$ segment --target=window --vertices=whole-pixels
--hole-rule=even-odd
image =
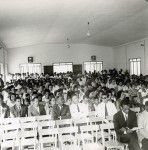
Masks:
[[[131,75],[135,74],[136,75],[140,75],[141,67],[141,59],[139,58],[133,58],[129,60],[130,62],[130,73]]]
[[[97,72],[101,72],[103,67],[103,62],[102,61],[98,62],[94,62],[90,61],[91,62],[84,62],[84,70],[87,72],[92,72],[96,71]]]
[[[37,64],[33,63],[34,64],[20,64],[20,73],[28,73],[26,72],[30,73],[28,74],[35,73],[41,74],[41,64]]]
[[[3,64],[1,62],[0,65],[0,74],[3,74],[4,72],[3,68]]]
[[[73,70],[73,63],[55,63],[54,62],[53,67],[54,72],[59,73],[67,73],[68,71],[72,72]]]

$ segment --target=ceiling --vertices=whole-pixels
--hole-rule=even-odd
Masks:
[[[47,43],[66,43],[66,39],[69,38],[69,43],[80,43],[101,45],[108,46],[115,46],[143,38],[148,37],[148,3],[143,0],[0,0],[0,41],[8,48],[13,48],[26,46]],[[90,23],[90,30],[91,36],[87,37],[86,35],[88,28],[87,24],[88,20]]]

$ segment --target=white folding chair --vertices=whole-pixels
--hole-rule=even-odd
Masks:
[[[16,124],[16,125],[20,123],[20,121],[19,123],[20,118],[4,118],[3,120],[2,118],[2,123],[3,125],[12,124]]]
[[[90,111],[88,114],[89,119],[91,117],[96,117],[96,111]]]
[[[34,117],[21,117],[19,120],[21,124],[24,123],[28,123],[37,121],[36,120],[36,118]]]
[[[88,125],[90,122],[89,118],[77,118],[79,119],[74,119],[73,122],[74,122],[74,126],[77,126]]]
[[[117,141],[116,138],[115,134],[112,133],[115,132],[111,130],[114,130],[114,126],[113,123],[109,123],[107,124],[100,124],[102,139],[102,141],[103,147],[107,149],[108,150],[113,150],[118,149],[122,150],[127,149],[127,144],[124,144]],[[108,137],[105,137],[104,133],[106,132],[107,130],[109,134],[108,133]]]
[[[38,126],[38,131],[42,130],[43,129],[51,129],[55,128],[56,124],[55,126],[55,121],[51,120],[49,121],[47,121],[37,122]]]
[[[51,115],[44,115],[40,116],[36,116],[36,121],[39,122],[43,121],[47,121],[51,120]]]
[[[105,118],[96,117],[92,117],[90,118],[89,119],[89,124],[92,125],[97,125],[105,123],[109,123],[108,120],[104,119]],[[97,136],[95,137],[97,140],[98,142],[100,140],[102,136],[101,137],[101,132],[100,127],[97,132]],[[108,133],[104,133],[107,134],[108,136]],[[106,136],[106,135],[105,134],[105,136]]]
[[[83,150],[89,150],[91,146],[91,149],[94,150],[102,150],[103,148],[103,146],[99,143],[98,142],[97,138],[98,139],[97,135],[98,137],[98,130],[100,130],[99,127],[99,125],[88,125],[86,126],[82,126],[80,127],[82,142]]]
[[[12,148],[12,150],[14,150],[17,146],[19,150],[21,150],[20,147],[20,135],[19,137],[20,133],[19,135],[20,129],[20,125],[18,124],[8,124],[4,125],[1,125],[1,139],[2,137],[1,142],[1,150],[8,148]]]
[[[28,122],[26,123],[21,123],[21,150],[25,147],[28,147],[33,146],[34,150],[36,150],[37,146],[38,146],[37,131],[37,123],[35,122]]]
[[[43,129],[43,128],[41,129],[40,127],[39,134],[39,140],[40,150],[44,150],[44,149],[48,148],[48,150],[57,150],[58,148],[57,144],[58,134],[58,128],[51,128],[53,129],[49,128]]]
[[[108,120],[104,119],[105,118],[95,117],[90,117],[89,120],[90,124],[95,125],[96,124],[109,123]]]
[[[69,127],[73,125],[73,120],[71,119],[63,119],[61,120],[56,120],[56,125],[58,128],[65,127]]]
[[[81,150],[80,145],[78,145],[77,135],[78,131],[78,127],[74,126],[76,127],[67,127],[59,128],[59,139],[61,150]]]

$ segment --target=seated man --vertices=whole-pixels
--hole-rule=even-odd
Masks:
[[[35,116],[46,115],[46,111],[45,110],[44,105],[40,105],[38,99],[38,97],[34,97],[32,100],[32,105],[29,106],[28,111],[28,116]]]
[[[10,108],[10,113],[12,117],[24,117],[28,116],[28,107],[25,105],[21,105],[21,101],[20,97],[16,97],[15,101],[15,105],[14,106]]]
[[[98,107],[96,109],[96,113],[98,117],[106,119],[104,118],[107,118],[109,116],[113,116],[117,111],[115,104],[109,101],[109,100],[106,93],[103,92],[102,95],[102,99],[101,97],[102,101],[99,105],[98,103]]]
[[[146,101],[145,104],[145,109],[140,115],[138,121],[138,127],[142,129],[140,129],[140,134],[142,142],[142,150],[147,150],[148,148],[148,101]]]
[[[56,102],[53,106],[52,111],[52,116],[53,120],[70,119],[71,117],[69,106],[64,104],[64,99],[62,95],[60,95],[56,97]]]
[[[76,119],[82,117],[82,106],[80,102],[79,104],[79,100],[77,95],[75,94],[73,94],[72,97],[72,104],[70,106],[70,112],[73,119]]]
[[[121,102],[120,104],[121,108],[122,109],[115,114],[113,119],[114,123],[114,127],[117,135],[117,140],[123,143],[128,143],[129,147],[129,150],[140,150],[139,144],[138,143],[138,139],[136,131],[133,130],[134,127],[137,127],[137,120],[136,113],[130,110],[130,107],[129,98],[124,98]]]

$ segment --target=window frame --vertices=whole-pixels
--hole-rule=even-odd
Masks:
[[[54,62],[53,64],[52,62],[53,69],[53,73],[55,73],[54,68],[54,64],[63,64],[61,63],[65,64],[69,64],[68,63],[72,65],[72,71],[70,72],[73,72],[73,62]],[[64,73],[66,72],[61,72]],[[68,72],[68,71],[67,70],[67,72]],[[57,73],[57,72],[56,71],[56,73]]]
[[[83,63],[84,71],[86,71],[85,68],[85,63],[87,62],[91,62],[89,63],[94,62],[97,64],[97,62],[100,62],[98,64],[101,63],[102,64],[102,68],[101,72],[103,69],[103,61],[85,61]],[[98,71],[94,70],[97,72],[98,72]],[[99,72],[100,72],[101,71],[99,71]],[[92,73],[92,72],[91,71],[91,73]]]
[[[22,63],[20,64],[19,65],[19,69],[21,74],[22,74],[21,71],[21,65],[25,65],[34,64],[32,65],[37,64],[41,66],[41,74],[42,72],[42,64],[40,63]],[[29,74],[31,74],[30,72]],[[29,70],[28,71],[29,73]]]
[[[142,67],[141,69],[141,57],[136,57],[138,58],[129,58],[129,71],[130,75],[137,75],[138,77],[141,73],[141,71]],[[137,74],[134,74],[134,65],[133,68],[133,74],[131,72],[131,62],[137,62],[135,63],[140,62],[140,73],[139,75],[137,70]],[[138,71],[138,64],[136,64],[137,68]],[[139,58],[140,61],[137,61]],[[133,61],[134,59],[135,61]]]

